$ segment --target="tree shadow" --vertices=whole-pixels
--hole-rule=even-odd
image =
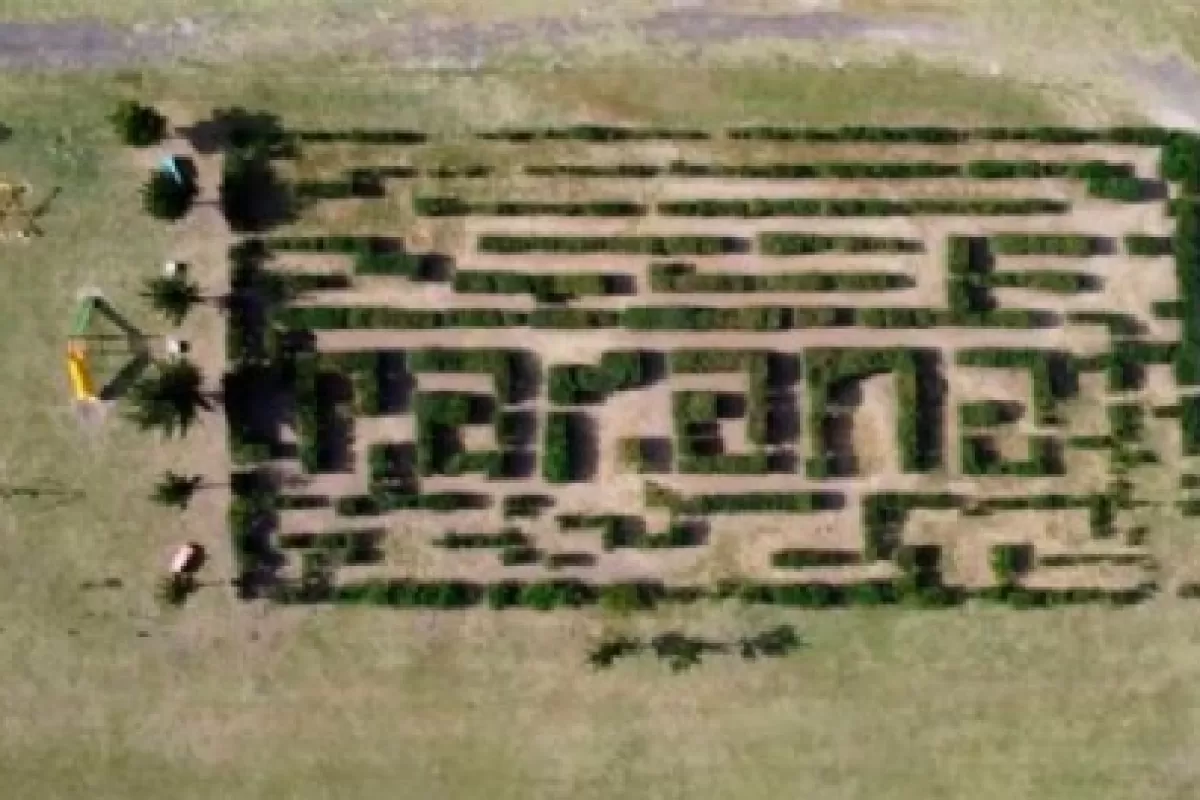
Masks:
[[[144,374],[151,364],[151,360],[148,355],[139,355],[127,363],[102,387],[97,396],[102,402],[111,402],[124,396],[138,381]]]
[[[286,132],[278,115],[262,111],[252,112],[240,107],[233,107],[224,109],[215,109],[209,118],[178,129],[179,134],[188,140],[193,149],[200,154],[209,155],[231,150],[260,149],[270,158],[290,158],[296,155],[295,146]]]

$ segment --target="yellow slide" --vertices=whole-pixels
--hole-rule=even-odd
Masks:
[[[67,365],[70,382],[76,400],[91,402],[96,400],[93,382],[86,358],[86,353],[83,347],[75,343],[69,343],[67,351]]]

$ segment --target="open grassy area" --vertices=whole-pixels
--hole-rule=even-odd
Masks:
[[[221,488],[206,489],[182,518],[145,499],[160,470],[222,468],[223,424],[212,414],[182,442],[159,443],[113,418],[100,428],[81,428],[69,406],[61,353],[77,289],[97,285],[130,318],[151,333],[165,328],[136,296],[141,279],[178,251],[189,254],[205,287],[220,287],[226,267],[212,208],[199,208],[176,231],[145,218],[137,196],[145,165],[116,145],[102,119],[121,95],[144,97],[178,118],[198,117],[219,104],[271,109],[294,124],[417,127],[433,131],[582,119],[711,126],[759,121],[945,123],[1104,122],[1095,106],[1066,105],[1005,80],[972,78],[905,61],[890,68],[823,70],[444,75],[391,73],[383,68],[300,63],[235,69],[191,67],[165,72],[24,77],[0,84],[0,120],[15,132],[0,148],[0,177],[30,180],[37,194],[60,185],[39,241],[0,244],[0,273],[8,277],[0,301],[0,479],[7,490],[41,486],[42,495],[0,498],[0,794],[13,797],[228,798],[452,797],[973,798],[1190,798],[1200,786],[1195,766],[1200,650],[1192,604],[1165,596],[1133,609],[1083,608],[1020,613],[999,609],[786,611],[713,604],[625,619],[593,611],[552,613],[289,609],[236,602],[228,586],[205,587],[181,611],[160,610],[151,596],[153,578],[177,542],[191,537],[211,545],[213,578],[229,576]],[[784,660],[752,663],[718,656],[679,676],[647,657],[595,673],[584,665],[587,648],[607,632],[679,628],[706,636],[737,635],[781,622],[795,624],[808,645]],[[1168,575],[1194,577],[1195,535],[1186,523],[1146,508],[1151,550],[1169,557]],[[183,331],[199,343],[220,338],[220,319],[202,308]],[[676,89],[681,83],[704,88],[688,98]],[[80,587],[119,578],[120,588]],[[1172,493],[1166,469],[1157,491]]]

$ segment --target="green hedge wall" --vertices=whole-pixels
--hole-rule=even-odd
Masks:
[[[647,209],[643,204],[620,200],[598,200],[583,202],[523,201],[469,201],[450,196],[413,196],[413,209],[418,216],[442,217],[476,215],[499,216],[526,216],[545,215],[575,217],[634,217],[646,215]]]
[[[504,254],[535,253],[592,254],[596,253],[662,255],[709,255],[744,252],[749,251],[749,242],[739,237],[691,235],[665,236],[595,236],[482,234],[477,239],[478,252]]]
[[[905,252],[920,252],[924,248],[919,240],[896,238],[841,235],[835,236],[804,233],[778,232],[765,232],[758,235],[759,251],[765,255],[780,256],[833,252],[861,253],[878,252],[898,253]]]
[[[1001,233],[993,235],[990,239],[990,245],[993,252],[1003,255],[1054,255],[1084,257],[1095,254],[1099,249],[1096,237],[1083,234],[1041,234],[1019,233]]]
[[[796,272],[756,274],[721,272],[696,272],[695,265],[680,263],[651,263],[650,268],[650,287],[653,292],[684,293],[812,292],[857,291],[884,291],[912,287],[914,283],[911,277],[893,272]]]
[[[966,199],[924,198],[901,200],[858,198],[851,199],[809,198],[695,199],[659,202],[657,212],[664,216],[760,218],[781,217],[876,217],[930,215],[1035,215],[1068,212],[1071,205],[1064,201],[1037,198],[1023,199],[976,198]]]

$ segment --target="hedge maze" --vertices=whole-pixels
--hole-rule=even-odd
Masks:
[[[744,128],[710,131],[571,126],[482,132],[470,137],[471,164],[446,162],[450,144],[414,131],[285,131],[272,182],[289,181],[300,213],[287,230],[261,232],[232,248],[225,404],[235,470],[230,526],[245,593],[288,602],[321,601],[431,607],[600,605],[621,610],[709,597],[809,606],[896,603],[935,608],[977,599],[1030,608],[1064,602],[1135,602],[1158,589],[1154,562],[1132,512],[1165,499],[1141,492],[1140,472],[1200,454],[1200,317],[1200,141],[1159,129]],[[1200,503],[1182,500],[1180,513],[1200,513]],[[381,224],[380,203],[397,217]]]

